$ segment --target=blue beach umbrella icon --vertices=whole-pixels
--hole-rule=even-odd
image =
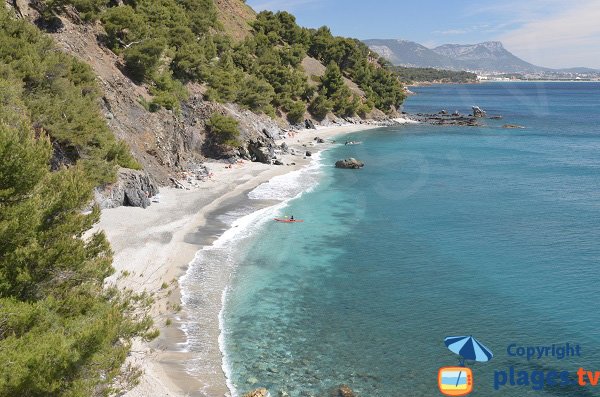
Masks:
[[[468,360],[480,362],[486,362],[492,359],[493,355],[492,351],[485,346],[472,336],[449,336],[444,339],[444,342],[450,351],[460,356],[460,365],[464,367],[464,362]]]
[[[493,358],[493,354],[490,349],[489,349],[472,336],[449,336],[444,339],[444,342],[450,351],[460,356],[459,363],[460,366],[465,366],[465,361],[470,360],[480,362],[487,362]],[[456,386],[458,386],[461,379],[462,371],[460,371],[456,381]]]

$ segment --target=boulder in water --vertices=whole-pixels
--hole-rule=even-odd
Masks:
[[[349,386],[345,385],[341,385],[335,389],[330,393],[331,397],[356,397],[355,393],[352,390]]]
[[[270,397],[270,394],[267,389],[263,388],[260,388],[253,391],[249,392],[244,395],[244,397]]]
[[[335,163],[335,167],[337,168],[348,169],[358,169],[363,168],[365,164],[363,162],[353,158],[349,158],[349,159],[340,160]]]
[[[478,106],[473,106],[472,109],[473,113],[473,117],[477,118],[481,118],[486,117],[486,112],[483,110]]]

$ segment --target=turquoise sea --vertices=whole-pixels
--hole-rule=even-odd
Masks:
[[[472,105],[479,105],[491,115],[503,115],[503,120],[484,120],[485,127],[445,127],[414,124],[355,133],[340,139],[363,142],[354,146],[337,145],[322,153],[309,170],[280,178],[250,193],[251,199],[288,199],[239,226],[249,231],[229,241],[228,259],[234,270],[225,297],[221,321],[224,363],[234,395],[259,387],[267,387],[273,396],[326,396],[331,388],[346,383],[360,396],[438,396],[437,378],[439,367],[458,365],[458,357],[444,346],[444,336],[473,335],[495,353],[490,363],[467,363],[473,371],[474,396],[600,396],[600,387],[546,385],[538,391],[540,377],[555,371],[600,370],[600,83],[496,83],[492,84],[418,87],[404,105],[407,112],[470,111]],[[507,346],[563,346],[580,344],[581,356],[532,358],[508,356]],[[534,375],[527,383],[494,387],[494,377],[511,368]],[[367,163],[363,170],[337,170],[332,165],[337,159],[355,157]],[[283,214],[306,220],[301,224],[279,224],[269,220]],[[522,125],[525,129],[503,129],[506,123]]]

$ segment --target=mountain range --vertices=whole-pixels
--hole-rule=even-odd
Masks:
[[[576,68],[557,70],[534,65],[516,56],[504,48],[503,44],[498,41],[489,41],[471,45],[447,44],[430,49],[418,43],[405,40],[383,39],[372,39],[364,41],[371,49],[387,59],[394,65],[412,67],[429,67],[454,70],[465,70],[488,73],[492,72],[503,73],[542,73],[553,72],[576,73],[597,73],[597,70],[585,68]]]

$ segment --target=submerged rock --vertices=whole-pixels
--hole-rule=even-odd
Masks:
[[[244,397],[270,397],[270,394],[267,389],[263,388],[262,388],[249,392],[244,395]]]
[[[519,125],[511,124],[506,124],[502,126],[502,128],[509,129],[524,129],[525,127]]]
[[[332,396],[330,397],[356,397],[355,393],[352,390],[349,386],[345,385],[342,385],[332,391],[330,395]]]
[[[349,159],[340,160],[335,163],[335,167],[337,168],[348,169],[358,169],[363,168],[365,164],[363,162],[353,158],[349,158]]]

